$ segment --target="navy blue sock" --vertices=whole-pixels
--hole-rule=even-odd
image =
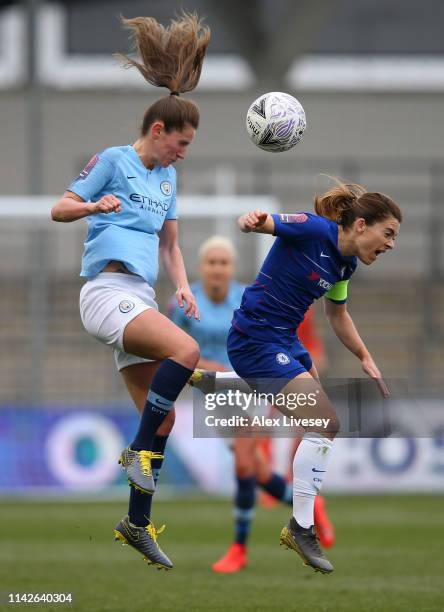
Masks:
[[[259,483],[259,485],[262,489],[275,498],[284,502],[291,505],[293,502],[293,495],[292,486],[281,476],[275,473],[273,473],[268,481],[264,483]]]
[[[162,455],[164,454],[165,448],[168,438],[168,436],[155,436],[151,450]],[[156,485],[159,477],[161,467],[163,463],[163,459],[151,459],[151,465],[153,476],[154,481]],[[148,501],[146,511],[146,515],[149,519],[151,515],[151,507],[152,503],[153,495],[148,495]]]
[[[154,376],[141,419],[138,431],[134,440],[131,445],[132,450],[152,450],[153,441],[157,431],[169,412],[193,371],[178,363],[168,358],[162,363]]]
[[[251,528],[251,524],[254,514],[256,483],[256,478],[252,476],[244,478],[237,477],[237,488],[235,498],[235,507],[234,511],[235,523],[235,542],[244,545],[246,544]]]
[[[128,512],[131,523],[137,526],[146,526],[151,514],[151,508],[153,495],[145,494],[131,486],[130,487],[129,509]],[[163,454],[164,452],[168,436],[156,436],[153,442],[153,446],[151,450],[158,453]],[[163,461],[163,459],[153,459],[151,462],[152,471],[155,484],[157,484],[157,482]]]
[[[148,504],[151,505],[151,495],[145,494],[131,486],[130,487],[129,506],[128,513],[130,522],[134,525],[142,527],[147,525],[149,516]]]

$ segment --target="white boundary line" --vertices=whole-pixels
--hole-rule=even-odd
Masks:
[[[177,197],[180,218],[199,217],[215,218],[221,224],[225,220],[231,220],[250,210],[259,209],[266,211],[271,214],[280,212],[279,200],[273,196],[217,196],[188,195]],[[0,196],[0,219],[41,219],[50,223],[50,210],[60,196]],[[272,244],[274,237],[263,234],[257,234],[256,264],[260,267]],[[216,233],[224,233],[225,225],[220,225]]]
[[[58,89],[73,89],[130,88],[147,90],[149,88],[156,89],[145,82],[137,70],[123,70],[112,56],[72,55],[67,54],[64,40],[66,29],[66,12],[63,6],[52,4],[43,6],[39,12],[37,23],[38,70],[41,82]],[[246,61],[236,55],[209,55],[205,61],[199,88],[203,90],[226,90],[239,91],[248,90],[254,83],[253,74]]]
[[[27,51],[26,28],[23,10],[16,8],[10,8],[2,11],[0,18],[0,89],[22,84],[25,78],[26,59],[25,55]]]
[[[428,55],[410,57],[402,55],[364,56],[338,55],[331,56],[317,55],[307,55],[294,62],[287,73],[286,81],[294,90],[331,91],[421,91],[444,92],[444,55],[440,56]]]
[[[210,195],[206,196],[198,195],[178,195],[178,203],[179,215],[186,217],[228,217],[239,216],[245,212],[255,209],[263,209],[270,213],[278,213],[280,209],[279,202],[275,196],[244,196],[240,195],[224,196]],[[51,208],[60,197],[60,195],[26,196],[0,196],[0,218],[45,218],[49,220]]]

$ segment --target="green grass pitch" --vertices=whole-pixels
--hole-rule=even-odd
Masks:
[[[296,554],[278,546],[280,529],[290,516],[288,508],[258,509],[251,540],[249,567],[237,575],[214,575],[209,567],[227,547],[231,534],[231,506],[228,502],[204,498],[180,498],[155,504],[154,520],[159,527],[165,521],[168,529],[158,540],[176,565],[171,572],[158,571],[144,563],[138,553],[113,541],[113,527],[126,510],[125,502],[101,503],[45,503],[6,501],[0,503],[0,590],[4,597],[6,592],[73,592],[75,601],[73,605],[27,605],[27,609],[134,612],[299,611],[351,611],[440,611],[444,609],[444,504],[441,496],[413,496],[341,497],[328,498],[329,509],[337,529],[337,545],[328,553],[336,571],[330,576],[316,574],[304,566]],[[3,605],[0,609],[10,610],[19,605]]]

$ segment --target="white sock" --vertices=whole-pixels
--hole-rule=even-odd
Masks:
[[[233,371],[227,372],[216,372],[216,380],[215,389],[218,390],[227,389],[228,387],[233,390],[239,390],[245,393],[251,393],[252,391],[249,385]],[[227,379],[230,379],[230,383],[227,387]]]
[[[293,463],[293,514],[298,524],[304,528],[308,528],[314,524],[314,501],[322,486],[322,481],[327,468],[328,457],[331,451],[333,442],[317,433],[311,432],[305,434],[296,451]]]

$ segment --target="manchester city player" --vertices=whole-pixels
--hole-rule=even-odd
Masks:
[[[321,488],[334,438],[338,431],[339,425],[334,409],[319,385],[317,374],[309,354],[295,337],[295,331],[313,301],[325,295],[326,315],[336,335],[361,362],[363,370],[368,376],[376,380],[383,395],[388,396],[388,390],[372,357],[358,333],[346,308],[347,286],[359,260],[369,266],[383,253],[394,248],[402,217],[399,206],[386,195],[368,192],[356,184],[344,184],[338,181],[335,187],[315,198],[315,215],[310,213],[271,215],[259,210],[252,211],[240,217],[239,226],[242,231],[272,234],[276,239],[254,283],[245,290],[240,308],[235,311],[228,339],[228,355],[237,375],[262,392],[313,395],[317,398],[315,405],[300,405],[291,416],[310,418],[317,417],[328,419],[328,424],[307,429],[294,457],[293,470],[293,516],[281,533],[281,544],[298,552],[306,564],[323,573],[333,572],[333,567],[320,548],[314,527],[314,501]],[[240,389],[245,390],[245,383],[240,381]],[[224,380],[218,386],[223,388]]]
[[[173,564],[157,544],[158,532],[150,521],[151,503],[168,436],[174,423],[174,403],[200,358],[196,341],[158,312],[153,287],[157,279],[159,253],[169,277],[175,285],[177,302],[189,317],[199,318],[198,308],[189,286],[178,239],[176,200],[176,173],[172,164],[185,158],[199,123],[199,110],[194,103],[179,97],[180,93],[193,90],[198,83],[211,32],[194,15],[184,14],[165,28],[152,18],[141,17],[122,21],[133,33],[142,64],[126,56],[127,66],[135,66],[149,83],[169,89],[171,94],[150,105],[143,118],[140,135],[134,144],[108,148],[94,156],[52,209],[52,219],[65,222],[86,218],[88,227],[80,274],[88,280],[81,290],[80,307],[83,324],[90,334],[113,349],[117,367],[141,416],[140,425],[133,442],[121,455],[120,463],[126,471],[130,485],[129,513],[116,526],[115,537],[140,551],[149,563],[165,569],[171,569]]]

